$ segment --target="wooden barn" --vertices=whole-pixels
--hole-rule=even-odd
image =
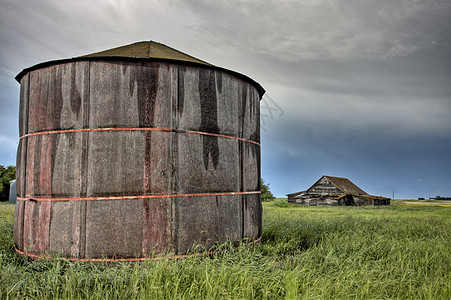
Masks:
[[[390,198],[370,195],[365,192],[354,184],[350,180],[346,178],[327,176],[323,176],[306,191],[289,194],[287,194],[289,203],[294,203],[302,205],[318,206],[321,205],[337,206],[341,205],[354,206],[377,205],[390,205]]]

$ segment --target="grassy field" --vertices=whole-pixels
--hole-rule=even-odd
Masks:
[[[279,200],[264,204],[263,235],[261,244],[211,256],[196,257],[131,264],[71,263],[61,259],[46,261],[29,262],[15,256],[13,249],[13,205],[0,203],[0,299],[47,298],[57,298],[128,299],[132,298],[165,299],[201,298],[206,299],[271,299],[275,298],[334,299],[451,299],[451,206],[396,204],[384,207],[299,207]]]

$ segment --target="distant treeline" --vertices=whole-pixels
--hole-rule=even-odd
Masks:
[[[446,197],[436,196],[435,198],[431,197],[430,196],[429,200],[451,200],[451,197]],[[425,200],[425,198],[418,198],[418,200]]]
[[[445,197],[437,196],[434,198],[429,198],[432,200],[451,200],[451,197]]]

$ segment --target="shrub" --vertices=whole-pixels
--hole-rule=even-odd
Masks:
[[[0,201],[8,201],[9,197],[10,181],[15,179],[15,176],[16,170],[15,166],[9,166],[5,168],[3,165],[0,165]]]
[[[261,179],[261,200],[264,202],[270,201],[275,199],[275,197],[271,192],[269,188],[270,183],[266,184],[265,183],[263,179]]]

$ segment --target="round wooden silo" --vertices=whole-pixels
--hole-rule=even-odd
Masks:
[[[14,237],[17,253],[31,257],[37,257],[48,254],[59,254],[74,260],[105,258],[129,259],[143,259],[152,254],[184,254],[197,244],[207,249],[217,242],[247,240],[251,242],[260,239],[261,233],[259,101],[265,92],[260,85],[244,75],[214,66],[159,43],[150,41],[137,43],[81,57],[43,63],[24,70],[16,78],[21,84],[19,125],[20,137],[17,159],[17,200],[14,224]]]

